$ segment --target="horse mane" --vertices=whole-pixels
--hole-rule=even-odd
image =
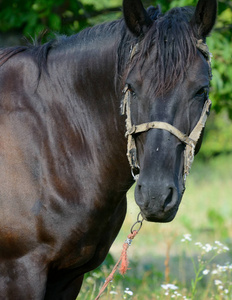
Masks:
[[[18,53],[25,52],[31,55],[38,66],[40,71],[44,68],[46,70],[47,57],[51,50],[56,48],[63,49],[72,48],[73,46],[80,47],[80,46],[85,47],[89,42],[106,37],[110,37],[112,33],[116,30],[117,26],[114,26],[122,21],[121,20],[118,20],[107,23],[108,22],[91,27],[87,28],[76,34],[69,36],[55,34],[55,38],[44,44],[40,44],[42,39],[39,35],[34,41],[30,42],[25,46],[8,47],[4,48],[0,48],[0,67],[7,61],[12,57],[18,54]],[[41,32],[42,37],[47,33]]]
[[[52,41],[46,43],[42,45],[37,44],[36,40],[33,45],[32,44],[25,46],[18,46],[14,47],[2,48],[0,50],[0,67],[12,57],[20,53],[25,52],[31,53],[39,68],[39,69],[46,68],[46,63],[48,54],[51,49],[56,42],[56,40],[52,40]]]
[[[1,66],[13,56],[17,54],[18,53],[25,51],[28,47],[24,46],[19,46],[17,47],[1,48],[0,51],[0,66]]]
[[[140,67],[140,71],[144,73],[144,69],[147,58],[153,58],[149,60],[149,68],[153,66],[153,70],[156,70],[152,81],[151,80],[152,90],[151,92],[151,85],[148,90],[153,95],[160,96],[167,92],[179,81],[183,80],[188,69],[197,51],[196,44],[196,34],[190,23],[191,18],[193,15],[194,10],[189,7],[184,7],[180,8],[173,8],[165,14],[158,13],[151,27],[145,36],[139,44],[139,49],[132,62],[131,69],[136,65]]]

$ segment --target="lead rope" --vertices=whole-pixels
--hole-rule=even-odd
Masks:
[[[128,269],[128,264],[129,264],[127,255],[127,251],[132,242],[132,241],[139,232],[142,226],[144,219],[140,220],[141,213],[139,213],[137,217],[137,221],[135,222],[131,228],[131,232],[127,237],[126,241],[124,242],[122,251],[119,259],[113,268],[111,272],[107,278],[106,279],[102,287],[99,292],[98,296],[94,299],[97,300],[101,297],[101,296],[110,282],[112,281],[115,273],[120,265],[119,272],[123,275],[125,274]],[[139,225],[138,229],[137,230],[133,229],[138,225]],[[121,262],[121,266],[120,264]]]

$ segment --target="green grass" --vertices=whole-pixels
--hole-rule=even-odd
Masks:
[[[195,242],[200,242],[204,245],[207,243],[215,247],[215,241],[220,241],[227,247],[232,248],[232,186],[232,156],[218,156],[206,162],[200,161],[196,158],[187,182],[187,188],[176,218],[171,223],[161,224],[144,222],[142,229],[136,237],[128,251],[128,256],[130,261],[128,273],[123,277],[117,273],[113,282],[104,294],[101,299],[132,299],[136,300],[157,299],[173,299],[171,296],[181,299],[185,296],[189,299],[203,300],[214,299],[232,299],[231,287],[232,282],[231,273],[232,256],[231,251],[225,251],[225,253],[217,254],[218,249],[210,251],[205,253]],[[95,298],[100,286],[109,273],[114,263],[120,256],[122,245],[130,231],[131,226],[135,222],[139,209],[134,203],[133,188],[128,192],[128,211],[126,219],[120,232],[112,247],[104,264],[96,270],[86,275],[86,280],[83,286],[82,291],[78,299],[91,300]],[[166,290],[160,286],[165,283],[171,283],[178,286],[178,290]],[[192,241],[181,242],[185,233],[191,234]],[[217,264],[224,267],[223,272],[212,274],[217,268]],[[208,262],[214,254],[216,256],[212,262]],[[202,270],[208,270],[208,274],[203,275]],[[221,284],[215,284],[215,280],[221,280]],[[165,268],[165,259],[168,264]],[[134,295],[129,295],[132,290]]]

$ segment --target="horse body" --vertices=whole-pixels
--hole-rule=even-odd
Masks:
[[[146,17],[135,26],[126,5],[133,6],[128,0],[123,3],[126,23],[122,20],[94,27],[69,38],[60,38],[41,46],[0,50],[0,208],[0,299],[75,299],[80,289],[84,273],[96,267],[103,261],[120,229],[126,214],[126,193],[133,183],[133,179],[126,155],[125,118],[120,115],[121,94],[126,81],[144,101],[146,93],[150,115],[144,108],[144,104],[136,108],[135,102],[132,106],[134,122],[147,121],[154,118],[161,119],[172,116],[168,121],[175,125],[175,109],[178,97],[184,98],[178,90],[191,90],[193,84],[195,93],[201,87],[190,75],[187,83],[179,83],[177,90],[168,91],[161,100],[152,102],[152,95],[148,93],[154,67],[146,66],[147,81],[142,82],[139,74],[134,67],[128,68],[132,59],[131,49],[142,37],[135,37],[140,27],[148,30],[152,23],[145,10]],[[163,222],[172,220],[178,208],[182,192],[182,159],[184,147],[175,137],[157,130],[140,135],[137,140],[141,172],[136,191],[136,200],[139,205],[146,220]],[[208,65],[200,53],[192,62],[194,72],[208,74]],[[202,102],[199,101],[190,120],[186,130],[190,130],[202,109]],[[174,147],[176,158],[167,159],[168,148],[166,142]],[[174,183],[169,184],[167,178],[171,178],[167,171],[174,168]],[[169,193],[162,196],[162,180]],[[156,181],[152,168],[161,174]],[[203,86],[208,85],[208,80],[202,75]],[[162,162],[164,156],[166,161],[161,168],[158,162]],[[144,189],[152,184],[157,188]],[[184,114],[185,106],[181,104],[182,110]],[[160,146],[163,152],[156,151]],[[159,188],[154,181],[160,182]],[[132,33],[127,30],[126,24]]]
[[[122,224],[126,210],[126,192],[132,183],[129,166],[125,155],[126,147],[124,121],[119,121],[120,97],[116,94],[119,87],[115,86],[114,76],[105,76],[101,73],[112,74],[117,73],[115,59],[116,55],[107,56],[108,63],[96,47],[91,49],[90,55],[80,48],[75,52],[75,56],[70,54],[74,49],[66,50],[59,46],[48,54],[46,69],[39,69],[29,49],[14,56],[1,67],[1,93],[4,97],[1,103],[1,191],[1,235],[2,241],[1,256],[5,261],[14,260],[17,266],[18,257],[35,256],[36,251],[41,260],[42,273],[48,272],[48,266],[52,264],[58,274],[58,270],[76,266],[75,277],[99,265],[106,255]],[[105,143],[113,138],[112,144]],[[32,268],[32,261],[26,268]],[[86,78],[85,82],[78,78]],[[1,291],[6,288],[1,285]],[[101,76],[106,80],[99,80]],[[92,123],[86,122],[90,118]],[[96,67],[93,61],[98,62]],[[67,68],[67,72],[61,71]],[[92,47],[88,44],[87,49]]]

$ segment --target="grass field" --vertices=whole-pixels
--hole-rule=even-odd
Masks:
[[[187,180],[187,188],[178,213],[175,219],[171,223],[161,224],[144,222],[142,229],[136,237],[128,251],[128,256],[130,261],[128,273],[123,277],[117,273],[113,281],[101,299],[132,299],[136,300],[171,299],[175,298],[182,299],[232,299],[232,252],[228,249],[232,248],[232,156],[218,156],[204,163],[196,159],[193,165],[190,176]],[[134,201],[132,188],[128,194],[128,211],[126,219],[120,232],[112,247],[104,264],[96,270],[87,274],[81,293],[78,299],[89,300],[95,299],[100,286],[110,271],[114,263],[120,256],[122,245],[130,231],[131,226],[136,220],[139,210]]]

